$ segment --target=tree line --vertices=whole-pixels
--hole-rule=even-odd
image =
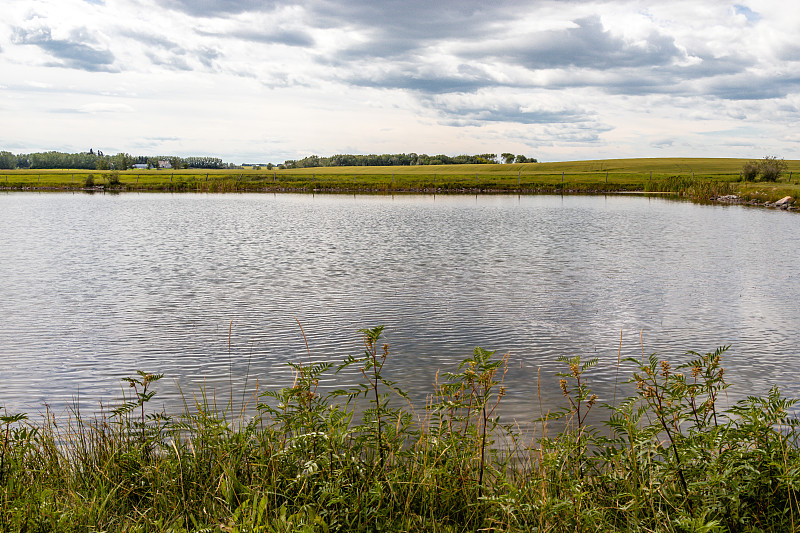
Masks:
[[[498,164],[498,154],[483,154],[450,156],[442,154],[436,155],[409,153],[401,153],[399,154],[371,154],[367,155],[345,154],[339,154],[328,157],[321,157],[313,155],[297,160],[288,160],[277,167],[286,169],[297,168],[332,167],[349,166],[401,166],[434,165],[483,164]],[[536,163],[537,159],[519,155],[505,153],[500,155],[505,163]]]
[[[219,158],[203,156],[182,157],[174,156],[136,156],[126,153],[107,155],[100,150],[91,149],[87,152],[69,153],[54,151],[14,154],[8,151],[0,151],[0,169],[76,169],[99,170],[126,170],[142,164],[147,168],[200,169],[212,169],[237,168],[235,164],[225,163]],[[354,166],[405,166],[428,165],[494,164],[500,161],[506,163],[536,163],[537,159],[509,153],[497,154],[483,154],[450,156],[442,154],[436,155],[409,153],[372,155],[339,154],[328,157],[313,155],[297,160],[288,160],[276,166],[281,169]],[[270,163],[267,168],[271,170],[274,166]]]
[[[168,156],[133,156],[127,153],[119,153],[115,155],[106,155],[100,150],[91,149],[87,152],[75,153],[68,153],[52,151],[23,154],[14,154],[8,151],[0,151],[0,169],[76,169],[99,170],[126,170],[131,168],[135,165],[144,165],[148,168],[156,168],[165,167],[168,161],[170,168],[179,169],[191,168],[208,169],[217,169],[228,168],[232,166],[223,162],[220,158],[201,156],[186,157]]]

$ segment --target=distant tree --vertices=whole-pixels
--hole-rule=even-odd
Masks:
[[[513,163],[515,159],[515,155],[511,153],[502,153],[501,156],[505,164],[509,164]]]
[[[126,170],[131,167],[134,163],[134,158],[130,154],[124,153],[119,153],[112,157],[112,165],[115,170]]]
[[[517,155],[515,159],[516,164],[517,163],[536,163],[537,159],[533,158],[529,158],[523,155]]]
[[[175,156],[168,158],[168,160],[170,164],[173,169],[180,169],[184,168],[183,166],[183,162],[182,158]]]
[[[266,166],[268,170],[272,170],[274,167],[275,166],[271,163],[268,163]]]
[[[0,151],[0,168],[5,169],[13,169],[17,167],[17,157],[13,153],[6,151]]]
[[[108,170],[109,168],[109,159],[105,157],[99,156],[96,161],[96,169],[99,170]]]

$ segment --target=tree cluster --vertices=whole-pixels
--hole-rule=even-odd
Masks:
[[[135,164],[145,164],[150,168],[159,168],[161,161],[169,161],[172,168],[177,169],[189,168],[208,169],[218,169],[230,167],[219,158],[209,157],[204,156],[183,158],[175,156],[133,156],[127,153],[119,153],[112,156],[106,155],[100,150],[91,149],[87,152],[75,153],[66,153],[53,151],[24,154],[14,154],[8,151],[0,151],[0,169],[77,169],[100,170],[128,170]]]
[[[339,154],[328,157],[313,155],[297,160],[287,160],[279,167],[284,168],[306,168],[352,166],[403,166],[436,165],[483,164],[498,163],[497,154],[483,154],[450,156],[442,154],[436,155],[409,153],[401,153],[399,154],[371,154],[367,155]],[[517,162],[536,162],[536,159],[516,155]]]
[[[536,158],[529,158],[524,155],[517,155],[510,153],[502,153],[501,156],[502,161],[506,164],[517,163],[534,163],[538,162]]]

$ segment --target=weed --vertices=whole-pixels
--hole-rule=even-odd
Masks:
[[[728,384],[723,362],[727,347],[703,354],[689,351],[685,362],[674,366],[656,355],[631,360],[633,395],[614,405],[602,405],[591,389],[591,373],[598,361],[571,357],[559,358],[567,368],[558,374],[564,408],[540,419],[541,434],[527,441],[521,430],[500,424],[497,410],[504,396],[508,357],[478,347],[437,385],[422,418],[415,418],[401,388],[387,377],[392,357],[381,327],[360,330],[365,351],[336,365],[328,361],[290,363],[296,377],[291,387],[261,392],[255,416],[247,421],[233,417],[230,406],[219,409],[205,389],[181,415],[172,419],[151,407],[159,375],[140,371],[124,381],[128,386],[118,407],[86,419],[75,406],[67,422],[57,420],[48,409],[39,424],[20,414],[0,416],[0,531],[226,531],[231,532],[330,531],[655,531],[798,531],[800,514],[800,429],[792,412],[796,401],[784,398],[776,388],[725,407]],[[356,370],[359,382],[350,388],[321,393],[320,383],[347,369]],[[601,407],[608,413],[604,431],[591,425],[589,413]],[[558,424],[558,431],[548,430],[548,423]]]

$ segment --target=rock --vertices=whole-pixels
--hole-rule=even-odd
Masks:
[[[787,206],[793,203],[794,199],[790,196],[787,196],[775,202],[775,206],[780,207],[785,205]]]

